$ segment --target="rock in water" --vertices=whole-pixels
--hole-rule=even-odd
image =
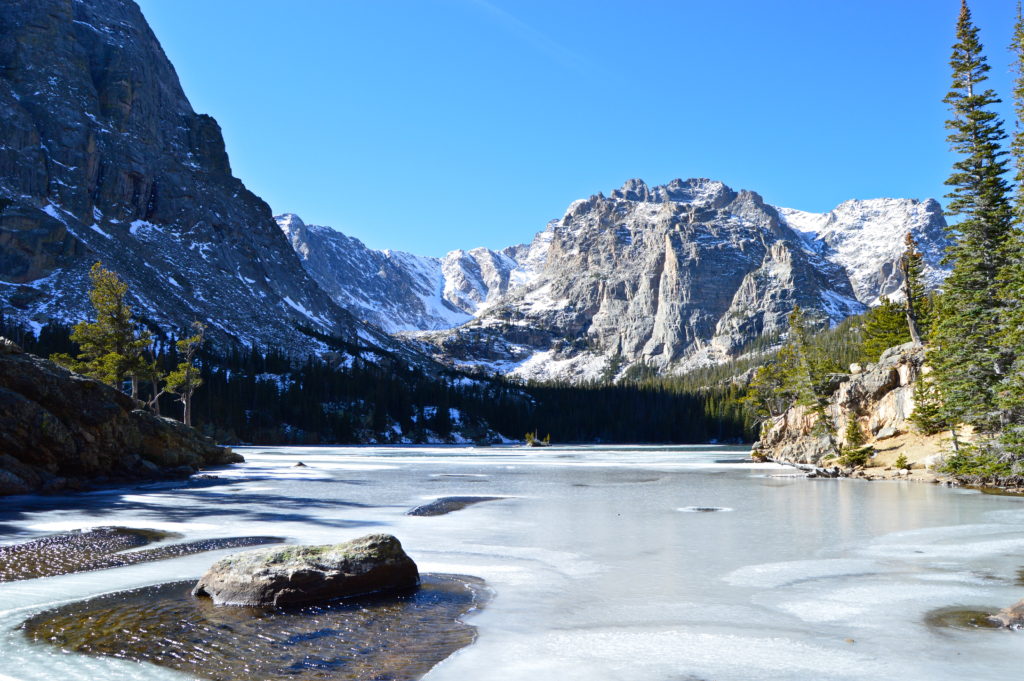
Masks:
[[[989,617],[993,623],[1003,627],[1014,629],[1020,629],[1024,628],[1024,600],[1000,611]]]
[[[192,591],[193,595],[211,597],[216,605],[264,606],[270,605],[280,607],[316,604],[365,594],[400,591],[416,587],[420,583],[417,565],[405,553],[398,539],[391,535],[372,534],[341,544],[313,546],[288,546],[248,551],[230,556],[215,563],[202,577]]]

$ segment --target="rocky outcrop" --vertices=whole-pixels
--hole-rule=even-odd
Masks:
[[[216,605],[270,606],[283,607],[316,604],[365,594],[409,590],[420,584],[417,566],[405,553],[398,539],[390,535],[372,534],[342,544],[315,546],[287,546],[249,551],[230,556],[215,563],[202,577],[193,590],[193,595],[212,598]]]
[[[216,444],[179,422],[140,410],[134,400],[111,387],[69,371],[47,360],[26,353],[0,352],[0,494],[16,494],[80,487],[103,481],[164,478],[170,475],[185,476],[200,468],[242,461],[242,457]]]
[[[805,239],[782,222],[776,211],[753,192],[733,190],[718,181],[692,178],[653,188],[633,179],[607,197],[599,194],[575,203],[533,243],[546,251],[534,276],[485,308],[475,321],[451,332],[427,335],[442,356],[463,364],[526,377],[596,378],[640,364],[671,372],[730,357],[755,337],[785,331],[788,312],[798,303],[823,323],[863,310],[844,271],[807,246]]]
[[[843,435],[850,419],[856,419],[867,438],[867,444],[880,446],[882,442],[913,431],[913,426],[908,420],[914,409],[913,391],[915,382],[921,377],[924,358],[924,347],[910,343],[885,350],[878,363],[870,364],[859,373],[837,377],[836,387],[826,411],[835,433]],[[824,458],[835,454],[828,436],[814,434],[816,417],[807,407],[794,406],[772,422],[754,447],[755,454],[773,461],[816,465]]]

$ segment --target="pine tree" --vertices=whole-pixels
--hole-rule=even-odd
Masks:
[[[165,390],[179,396],[179,400],[183,405],[183,422],[187,425],[192,426],[192,398],[194,393],[203,383],[199,369],[195,364],[195,355],[204,343],[205,325],[197,321],[192,324],[194,335],[177,341],[176,346],[182,360],[172,372],[167,376]]]
[[[951,60],[953,75],[951,89],[945,99],[952,116],[946,123],[951,132],[947,139],[959,157],[946,184],[951,187],[947,214],[963,218],[949,227],[950,244],[945,258],[953,267],[939,305],[939,318],[935,328],[935,349],[930,358],[936,372],[950,423],[968,422],[986,433],[998,429],[999,419],[996,401],[996,384],[1006,369],[1006,359],[999,345],[999,275],[1005,262],[1011,216],[1007,185],[1002,176],[1007,166],[999,145],[1005,137],[1001,121],[991,107],[1000,102],[991,89],[981,89],[989,69],[965,0],[961,8]]]
[[[844,466],[851,467],[864,466],[874,452],[874,448],[866,445],[866,438],[861,428],[856,413],[851,413],[848,417],[847,424],[844,434],[844,445],[840,453],[839,463]]]
[[[828,373],[837,368],[820,347],[810,342],[809,320],[799,306],[795,306],[788,318],[790,339],[795,351],[796,363],[790,375],[790,389],[797,395],[796,404],[807,407],[816,416],[812,432],[817,435],[827,437],[831,448],[838,452],[834,428],[826,409],[829,395],[828,382]]]
[[[1002,299],[1004,313],[1002,345],[1013,362],[999,389],[999,405],[1003,419],[1001,441],[1010,457],[1019,460],[1024,459],[1024,231],[1024,138],[1024,19],[1019,1],[1016,8],[1016,20],[1010,49],[1013,55],[1013,69],[1016,75],[1012,92],[1015,115],[1015,128],[1010,149],[1015,171],[1016,192],[1014,197],[1013,220],[1016,227],[1009,242],[1007,263],[1002,274]]]
[[[900,259],[900,268],[904,278],[902,289],[904,296],[904,307],[910,338],[914,343],[922,344],[922,333],[929,328],[930,306],[923,277],[924,273],[924,256],[918,249],[912,233],[908,231],[905,238],[905,249]]]
[[[922,373],[914,384],[913,395],[914,408],[908,419],[919,430],[925,434],[932,435],[940,432],[950,427],[944,415],[941,397],[933,380]]]
[[[862,361],[871,363],[878,362],[882,353],[889,348],[909,342],[913,339],[908,330],[907,313],[904,305],[885,298],[881,304],[871,309],[866,313],[863,331]]]
[[[126,380],[131,379],[131,396],[136,397],[138,393],[138,378],[147,372],[148,365],[143,352],[153,344],[149,331],[138,329],[127,301],[128,287],[114,272],[105,269],[98,261],[90,270],[91,287],[89,298],[96,315],[96,322],[81,322],[75,325],[69,338],[80,346],[80,353],[75,359],[66,354],[51,355],[52,359],[74,370],[97,379],[121,390]]]
[[[796,366],[795,351],[791,344],[786,344],[773,356],[764,361],[753,375],[741,400],[753,416],[755,424],[763,425],[780,416],[795,402],[798,396],[793,389],[794,383],[791,378]]]

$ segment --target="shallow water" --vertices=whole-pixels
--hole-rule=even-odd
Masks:
[[[995,609],[1024,598],[1018,579],[1024,564],[1024,500],[914,483],[800,479],[773,465],[719,463],[745,452],[725,447],[594,447],[535,449],[412,448],[255,448],[242,451],[249,463],[219,472],[226,484],[177,490],[161,485],[60,498],[12,498],[0,502],[0,541],[13,542],[80,527],[120,525],[178,532],[186,542],[225,536],[274,535],[305,543],[335,542],[378,531],[395,533],[423,571],[474,575],[485,579],[496,595],[488,606],[465,620],[478,629],[478,641],[439,664],[425,678],[429,681],[500,680],[733,681],[759,680],[1018,678],[1024,633],[955,625],[943,612]],[[30,642],[18,626],[40,610],[105,593],[198,576],[227,550],[107,570],[0,584],[0,673],[16,679],[168,679],[189,677],[163,667],[110,658],[61,653],[47,644]],[[405,513],[438,497],[504,497],[437,516],[411,517]]]
[[[487,593],[480,581],[466,576],[424,574],[419,589],[403,594],[363,598],[321,606],[289,609],[215,606],[209,599],[192,596],[192,579],[110,594],[39,613],[23,626],[28,638],[58,646],[63,652],[113,656],[168,667],[216,681],[248,681],[264,679],[363,681],[367,679],[414,681],[454,651],[472,643],[476,631],[458,619],[481,604]]]

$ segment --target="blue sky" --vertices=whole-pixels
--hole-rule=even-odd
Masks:
[[[481,245],[498,248],[528,240],[574,199],[612,190],[634,176],[656,185],[677,177],[709,177],[758,192],[773,204],[825,212],[847,198],[941,197],[952,160],[945,141],[943,96],[949,85],[948,59],[960,0],[814,0],[744,1],[358,0],[137,0],[175,67],[194,108],[220,121],[235,174],[279,212],[295,212],[308,222],[331,225],[375,248],[393,248],[429,255]],[[970,3],[992,68],[990,83],[1009,98],[1009,44],[1015,1],[974,0]]]

